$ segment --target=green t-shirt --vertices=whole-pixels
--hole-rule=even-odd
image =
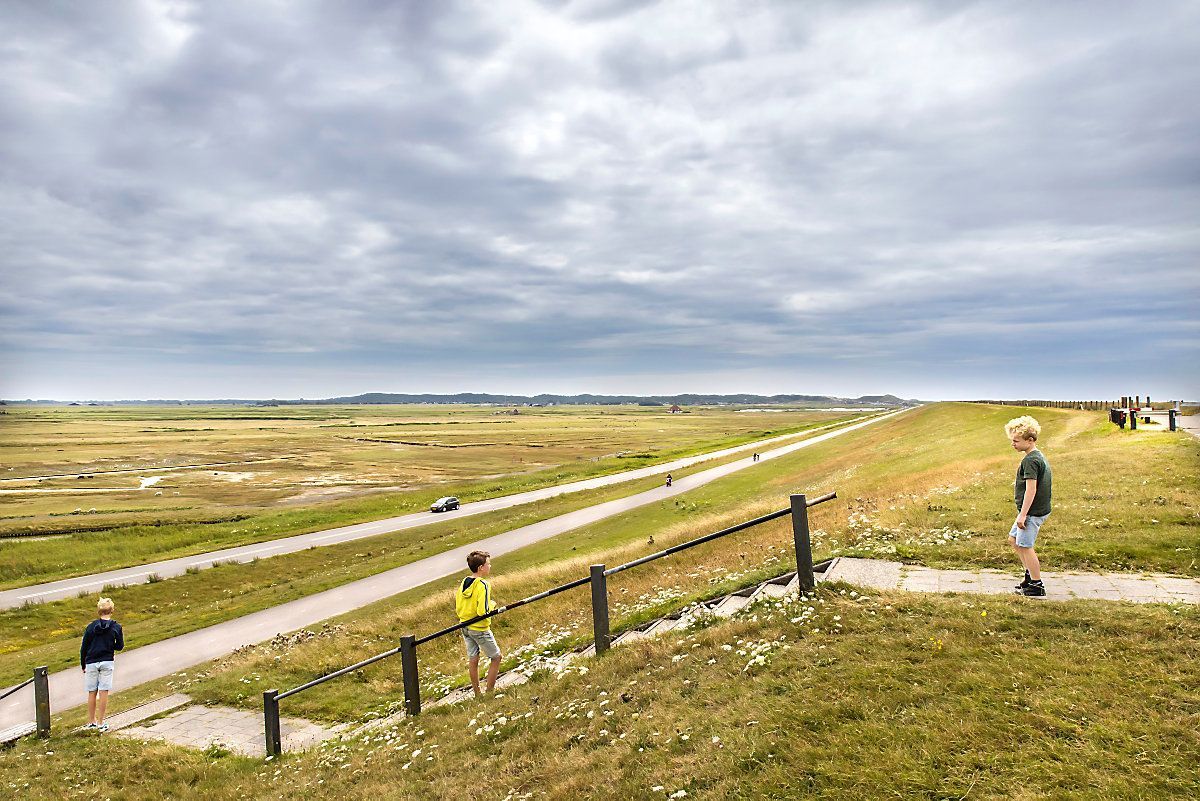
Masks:
[[[1037,481],[1036,494],[1028,512],[1031,516],[1047,516],[1051,511],[1052,473],[1049,465],[1041,451],[1035,448],[1024,456],[1017,470],[1015,485],[1015,503],[1019,512],[1024,502],[1026,479],[1033,479]]]

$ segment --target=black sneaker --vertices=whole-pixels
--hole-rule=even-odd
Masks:
[[[1027,597],[1042,597],[1046,596],[1046,591],[1042,582],[1038,581],[1035,582],[1031,581],[1027,586],[1020,590],[1019,593]]]
[[[1015,591],[1021,592],[1031,584],[1031,579],[1027,571],[1019,585],[1015,585]]]

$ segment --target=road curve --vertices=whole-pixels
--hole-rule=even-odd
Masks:
[[[189,570],[208,569],[216,563],[245,562],[301,551],[309,548],[333,545],[442,521],[494,511],[570,493],[598,488],[682,469],[697,463],[767,446],[841,424],[835,423],[813,429],[775,437],[643,468],[465,504],[455,511],[442,513],[421,512],[239,546],[198,554],[0,591],[0,610],[18,607],[24,604],[50,601],[100,591],[106,586],[121,586],[146,582],[151,574],[163,579],[181,575]]]
[[[127,688],[171,674],[224,655],[240,647],[268,640],[276,634],[295,630],[350,611],[463,570],[467,553],[477,549],[487,550],[495,557],[590,523],[698,488],[719,478],[887,419],[906,410],[900,410],[762,453],[758,463],[748,457],[677,479],[671,487],[659,487],[627,497],[591,506],[465,545],[382,573],[248,615],[122,653],[117,657],[117,689]],[[51,709],[55,714],[86,703],[81,672],[70,669],[54,673],[49,677]],[[0,729],[30,720],[33,714],[32,689],[27,688],[0,702]]]

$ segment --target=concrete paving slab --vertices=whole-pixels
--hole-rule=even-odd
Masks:
[[[989,594],[1010,594],[1019,579],[1014,572],[990,570],[935,569],[869,559],[838,558],[827,573],[830,578],[875,588],[895,588],[917,592],[955,592]],[[1067,600],[1078,598],[1149,603],[1200,603],[1200,579],[1162,574],[1120,573],[1066,573],[1042,572],[1049,600]],[[893,575],[899,579],[890,587],[885,586]]]
[[[131,726],[122,730],[117,736],[130,738],[165,741],[188,747],[203,748],[214,742],[242,755],[261,757],[266,755],[262,713],[225,707],[203,707],[193,706],[154,721],[144,726]],[[281,742],[285,751],[303,750],[338,735],[348,727],[344,724],[330,727],[299,718],[284,717],[280,721]]]
[[[902,564],[885,560],[863,559],[842,559],[837,560],[825,573],[823,581],[843,581],[861,586],[873,587],[879,589],[894,589],[900,585]]]

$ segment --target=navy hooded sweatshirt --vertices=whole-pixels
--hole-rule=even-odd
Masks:
[[[122,650],[124,646],[123,633],[120,624],[113,620],[96,619],[88,625],[83,636],[80,654],[82,667],[92,663],[114,660],[114,651]]]

